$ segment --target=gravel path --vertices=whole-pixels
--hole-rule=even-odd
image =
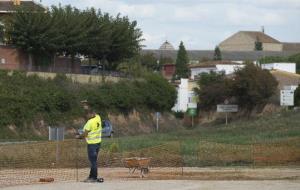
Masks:
[[[109,180],[102,183],[96,184],[77,182],[54,183],[48,184],[42,184],[21,186],[9,187],[0,190],[41,190],[39,189],[48,190],[81,190],[85,189],[92,190],[106,189],[113,190],[165,190],[169,189],[174,190],[296,190],[300,189],[300,180],[267,181],[209,181],[187,180]]]

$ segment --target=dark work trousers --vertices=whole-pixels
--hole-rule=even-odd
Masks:
[[[89,178],[92,179],[97,179],[98,174],[97,169],[97,163],[98,153],[100,149],[101,145],[101,143],[97,143],[99,144],[88,144],[88,156],[90,163],[90,168],[91,166]]]

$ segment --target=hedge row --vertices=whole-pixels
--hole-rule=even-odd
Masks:
[[[156,111],[169,111],[174,104],[176,99],[176,92],[175,88],[159,75],[147,75],[145,78],[137,80],[126,80],[116,83],[105,83],[101,85],[92,84],[84,85],[70,82],[64,75],[58,75],[52,80],[46,80],[42,79],[37,76],[26,76],[26,73],[18,72],[9,73],[6,71],[0,71],[0,127],[13,124],[17,126],[24,126],[38,120],[43,120],[52,125],[60,123],[68,122],[83,115],[83,111],[80,104],[80,100],[87,99],[93,108],[104,116],[108,113],[128,113],[133,110]]]

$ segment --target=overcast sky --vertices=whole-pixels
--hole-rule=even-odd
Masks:
[[[78,8],[83,9],[90,7],[94,7],[112,15],[119,13],[126,15],[132,20],[136,20],[143,33],[145,49],[157,49],[166,40],[172,43],[177,50],[180,41],[183,41],[187,49],[212,49],[223,40],[238,31],[243,30],[252,30],[256,31],[261,30],[261,26],[265,26],[265,32],[276,39],[283,42],[300,42],[300,0],[42,0],[42,4],[47,6],[60,4],[64,5],[69,4]]]

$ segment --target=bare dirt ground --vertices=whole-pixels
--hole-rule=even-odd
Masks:
[[[140,178],[139,173],[129,174],[127,168],[99,168],[100,176],[105,177],[105,183],[101,184],[87,184],[80,181],[86,178],[89,170],[88,168],[78,170],[72,169],[30,169],[0,170],[0,188],[10,190],[20,189],[24,190],[31,189],[50,189],[65,189],[80,190],[87,187],[92,190],[101,187],[104,189],[119,190],[125,189],[136,190],[161,190],[170,189],[174,190],[222,189],[243,189],[247,190],[270,189],[274,190],[285,189],[300,189],[300,168],[151,168],[150,172],[146,178]],[[38,182],[40,177],[53,177],[55,182],[43,184]],[[77,177],[79,182],[76,183]]]
[[[144,180],[146,181],[138,180],[112,180],[97,184],[77,182],[43,184],[22,186],[18,186],[6,188],[2,190],[41,190],[39,189],[48,190],[70,190],[68,189],[77,190],[87,189],[92,190],[104,189],[115,190],[272,190],[298,190],[300,187],[300,181],[288,181],[290,180],[282,181],[210,181],[188,180]]]

